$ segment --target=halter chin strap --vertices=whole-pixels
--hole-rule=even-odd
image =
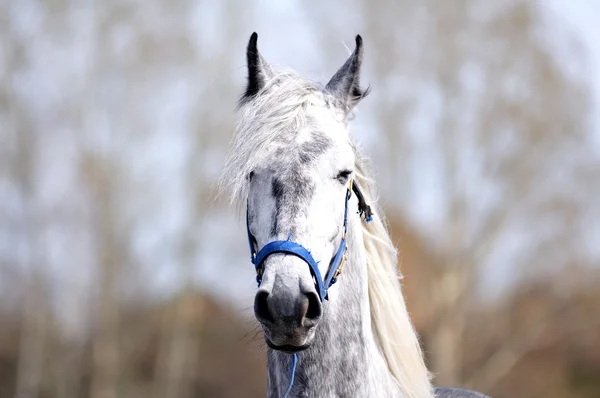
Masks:
[[[294,255],[305,261],[308,265],[315,280],[315,284],[322,302],[327,298],[327,291],[337,280],[347,256],[347,243],[346,239],[347,227],[348,203],[352,193],[353,181],[351,180],[345,194],[345,205],[343,227],[343,234],[337,251],[330,265],[325,279],[322,278],[318,267],[318,263],[312,256],[309,250],[297,243],[290,240],[290,234],[286,240],[273,241],[267,244],[257,253],[255,246],[255,240],[249,228],[248,209],[247,210],[246,218],[248,241],[251,254],[251,261],[254,265],[257,273],[256,279],[259,286],[262,280],[263,269],[263,264],[267,257],[275,253],[282,253]]]

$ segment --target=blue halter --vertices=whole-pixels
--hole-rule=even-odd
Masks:
[[[345,195],[345,205],[343,227],[343,234],[337,251],[331,263],[325,279],[322,278],[318,267],[318,263],[312,256],[309,250],[297,243],[290,240],[290,236],[285,240],[273,241],[267,244],[257,253],[254,243],[255,240],[250,230],[247,210],[246,218],[248,241],[251,254],[251,261],[254,265],[257,273],[256,279],[259,286],[261,285],[263,270],[263,264],[267,257],[275,253],[282,253],[294,255],[302,259],[307,263],[314,278],[317,290],[321,301],[327,299],[327,290],[336,282],[346,258],[347,246],[346,238],[347,226],[348,202],[351,196],[353,184],[351,180]]]
[[[257,273],[256,280],[260,287],[264,268],[263,264],[267,257],[275,253],[282,253],[294,255],[300,258],[307,263],[314,278],[321,302],[328,298],[327,291],[336,281],[342,270],[347,254],[347,244],[346,240],[347,228],[348,203],[353,191],[355,192],[359,203],[358,208],[359,214],[364,217],[367,223],[371,221],[373,214],[370,207],[366,202],[364,197],[357,185],[350,180],[345,197],[345,203],[343,227],[343,234],[337,251],[331,263],[325,279],[322,278],[318,267],[318,262],[314,259],[309,251],[301,245],[290,240],[289,233],[287,240],[273,241],[268,243],[257,253],[254,243],[255,239],[250,231],[249,224],[249,213],[247,207],[246,218],[247,233],[251,256],[251,261],[254,265]],[[292,356],[289,386],[283,397],[287,398],[293,387],[297,362],[297,355],[295,352]]]

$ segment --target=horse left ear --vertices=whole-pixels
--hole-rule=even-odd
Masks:
[[[326,90],[334,96],[346,112],[350,112],[361,99],[368,95],[370,88],[363,90],[360,86],[360,73],[363,54],[362,37],[358,34],[355,39],[356,43],[355,50],[340,69],[339,69],[326,86]]]
[[[268,80],[273,77],[273,73],[269,65],[259,52],[257,46],[258,35],[255,31],[251,36],[248,45],[246,54],[247,58],[248,78],[247,86],[242,98],[242,102],[243,102],[256,96],[263,88]]]

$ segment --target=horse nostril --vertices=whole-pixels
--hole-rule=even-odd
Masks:
[[[267,300],[269,295],[269,293],[265,291],[261,291],[257,293],[255,298],[254,309],[256,318],[260,321],[258,322],[272,324],[274,321],[273,317],[269,309]]]
[[[320,300],[317,294],[313,292],[310,292],[305,294],[308,300],[308,307],[304,316],[305,319],[309,320],[314,322],[319,320],[322,314],[322,305]]]

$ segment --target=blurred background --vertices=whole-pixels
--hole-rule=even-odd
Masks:
[[[600,4],[591,0],[358,0],[353,2],[156,0],[0,0],[0,398],[72,397],[265,397],[265,350],[251,310],[255,285],[243,223],[214,190],[235,124],[234,109],[245,80],[245,46],[252,31],[258,31],[260,52],[274,65],[290,65],[306,76],[326,82],[346,59],[358,32],[365,39],[364,82],[372,86],[372,95],[362,102],[353,125],[354,134],[374,161],[381,196],[400,255],[406,298],[437,384],[474,388],[495,397],[600,398],[600,24]]]

